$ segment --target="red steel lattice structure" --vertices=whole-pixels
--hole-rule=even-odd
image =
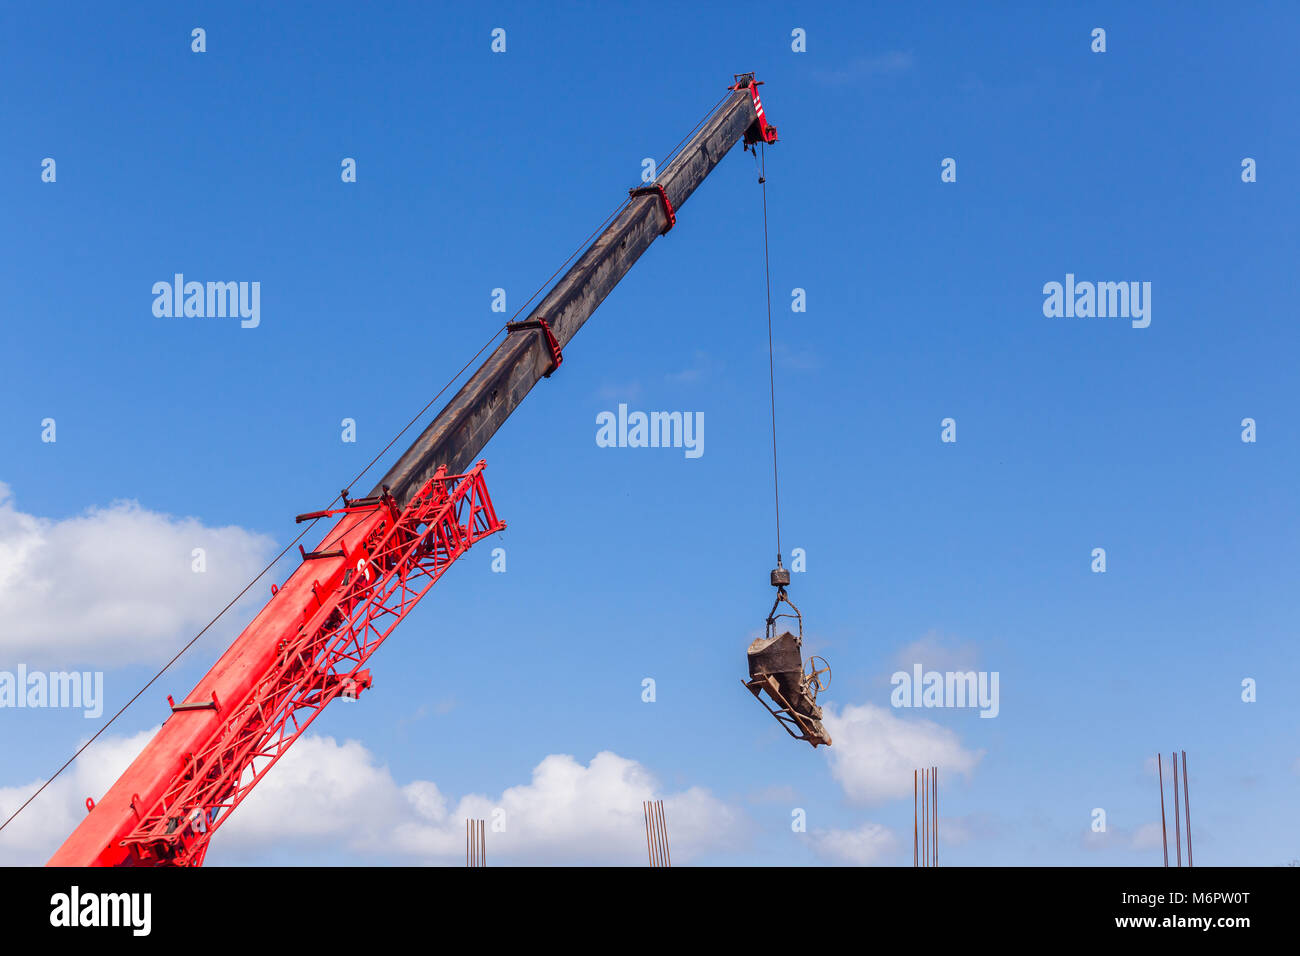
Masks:
[[[468,474],[449,476],[441,468],[400,511],[391,496],[350,502],[349,506],[302,517],[344,516],[316,552],[304,553],[304,562],[319,562],[324,566],[306,590],[310,597],[296,618],[264,617],[284,592],[278,592],[249,629],[280,628],[278,638],[268,643],[278,649],[241,699],[224,700],[215,690],[210,700],[173,705],[173,721],[200,715],[219,718],[206,740],[189,752],[183,766],[155,800],[132,794],[129,807],[139,821],[118,846],[109,848],[117,862],[200,866],[213,833],[329,702],[340,696],[354,697],[370,685],[370,674],[362,666],[454,561],[475,542],[506,527],[496,515],[482,475],[482,460]]]

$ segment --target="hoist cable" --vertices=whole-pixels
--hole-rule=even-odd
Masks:
[[[56,779],[99,737],[156,682],[215,624],[311,530],[320,519],[316,518],[311,521],[288,545],[259,572],[192,638],[165,664],[57,770],[29,797],[0,824],[0,832],[4,829]],[[398,434],[354,479],[353,484],[362,477],[397,440],[433,404],[496,339],[502,330],[498,329],[479,351],[426,405]],[[330,508],[341,499],[337,496],[330,504]]]
[[[0,824],[1,832],[56,779],[137,700],[156,682],[215,624],[311,530],[320,519],[313,520],[223,608],[165,664],[57,770],[30,796]],[[496,330],[487,342],[365,466],[349,484],[349,488],[357,483],[498,338],[508,327],[509,322]],[[517,318],[560,274],[633,200],[630,196],[618,205],[595,230],[586,237],[583,241],[514,313],[510,321]],[[663,162],[668,163],[680,149],[705,123],[730,92],[711,108],[686,137],[671,150]],[[342,498],[340,494],[330,504],[330,509]]]
[[[764,241],[764,257],[769,355],[769,374],[772,434],[775,524],[778,568],[782,563],[782,553],[780,537],[780,514],[775,387],[771,294],[770,263],[766,193],[765,158],[765,145],[761,143],[759,148],[763,150],[759,178],[762,194]],[[757,150],[754,158],[759,159]]]

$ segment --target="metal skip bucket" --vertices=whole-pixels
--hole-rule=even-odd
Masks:
[[[745,684],[783,724],[791,735],[809,742],[815,747],[832,743],[821,722],[822,710],[816,703],[815,692],[818,687],[805,676],[800,639],[787,630],[780,635],[755,639],[747,649],[750,680]],[[764,690],[777,706],[768,705],[760,695]]]

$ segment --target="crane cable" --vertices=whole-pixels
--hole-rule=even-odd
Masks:
[[[111,726],[155,683],[260,580],[282,560],[285,556],[321,519],[316,517],[260,571],[196,634],[166,663],[110,718],[17,808],[0,825],[1,832]],[[360,480],[497,339],[506,328],[503,324],[478,351],[408,422],[365,466],[349,484],[349,488]],[[537,296],[578,254],[590,239],[604,229],[627,204],[625,200],[588,238],[516,312],[512,320],[520,314]],[[329,508],[340,502],[342,495],[338,495],[331,501]]]
[[[769,355],[769,373],[773,459],[774,504],[777,554],[777,568],[782,567],[782,552],[780,534],[779,471],[778,469],[774,358],[772,323],[771,288],[765,165],[765,144],[760,143],[754,152],[756,164],[759,168],[758,182],[761,186],[763,217],[764,259]],[[759,154],[762,149],[761,161]]]
[[[215,624],[305,536],[321,518],[313,520],[192,638],[111,717],[16,809],[0,825],[1,832],[56,779],[137,700],[156,682]],[[349,484],[349,488],[359,481],[495,341],[508,327],[509,321],[495,331],[488,341],[364,467]],[[631,202],[631,196],[620,203],[606,218],[560,265],[515,312],[510,321],[516,319],[547,287]],[[726,97],[725,93],[683,140],[673,147],[663,162],[668,164],[680,149],[704,124]],[[330,503],[329,509],[341,500],[340,494]],[[779,525],[778,521],[778,552],[779,548]]]
[[[0,824],[1,832],[57,778],[134,703],[155,683],[215,624],[305,536],[321,518],[313,519],[289,544],[259,572],[192,638],[165,664],[57,770],[29,797]],[[479,351],[426,405],[379,454],[374,457],[353,480],[354,485],[401,436],[429,408],[500,335],[499,328]],[[330,504],[329,509],[341,500],[340,494]]]

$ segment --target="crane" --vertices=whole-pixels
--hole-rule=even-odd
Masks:
[[[766,119],[755,75],[738,73],[722,100],[652,182],[631,190],[626,203],[524,320],[507,323],[505,338],[364,498],[341,494],[341,506],[298,515],[298,522],[331,520],[334,524],[311,552],[300,547],[302,561],[190,693],[179,702],[168,697],[171,715],[99,803],[87,798],[87,816],[48,861],[51,866],[124,865],[197,866],[203,863],[212,836],[325,707],[340,696],[355,698],[372,685],[367,660],[455,560],[481,539],[503,529],[485,482],[481,450],[532,388],[562,365],[564,349],[603,300],[656,238],[674,228],[677,211],[738,140],[748,148],[777,142],[777,130]],[[782,685],[790,696],[801,688]]]

